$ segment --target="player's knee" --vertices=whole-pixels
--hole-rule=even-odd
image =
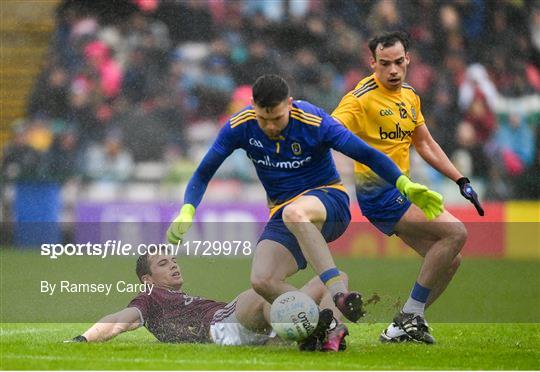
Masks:
[[[442,238],[446,243],[445,245],[447,250],[451,251],[454,256],[457,256],[461,251],[467,239],[467,231],[464,225],[460,222],[452,222],[450,226],[446,231],[446,234]]]
[[[276,289],[275,289],[277,285],[278,281],[270,275],[252,275],[251,280],[251,284],[253,289],[260,295],[266,299],[271,298]]]
[[[454,245],[456,250],[456,254],[460,254],[459,253],[463,247],[467,239],[468,235],[467,229],[465,227],[463,223],[459,222],[454,224],[452,234],[452,240],[454,241]]]
[[[453,260],[450,267],[449,271],[452,276],[456,273],[461,264],[462,260],[462,255],[460,254],[458,254]]]
[[[307,222],[308,220],[303,210],[293,204],[291,204],[285,207],[282,214],[284,223],[288,226],[289,226],[296,223]]]

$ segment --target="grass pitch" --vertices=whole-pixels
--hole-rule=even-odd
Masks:
[[[63,344],[63,340],[77,336],[104,315],[120,310],[134,297],[128,294],[117,294],[113,296],[72,294],[50,296],[39,292],[39,280],[67,280],[81,282],[113,282],[121,279],[136,282],[134,271],[134,258],[100,260],[96,261],[73,257],[52,261],[33,252],[0,250],[0,369],[25,369],[164,370],[168,369],[241,370],[348,370],[431,369],[454,370],[519,369],[540,370],[540,262],[500,260],[466,259],[447,291],[426,314],[438,343],[432,346],[413,344],[383,345],[378,342],[378,337],[408,294],[419,269],[420,261],[413,259],[337,259],[338,266],[349,274],[350,287],[361,291],[366,298],[379,298],[378,302],[367,305],[368,315],[360,325],[350,325],[349,347],[344,353],[301,353],[293,346],[239,347],[220,347],[215,345],[159,344],[145,328],[126,333],[107,343],[95,344]],[[185,280],[185,292],[228,302],[249,285],[250,259],[210,259],[181,257],[179,261]],[[305,270],[292,278],[293,284],[300,285],[313,276],[313,272]]]
[[[264,370],[346,370],[429,369],[458,370],[495,369],[510,370],[515,369],[534,370],[540,368],[540,326],[536,324],[444,324],[433,324],[434,334],[439,343],[430,346],[416,344],[384,345],[377,342],[378,334],[387,324],[363,324],[350,326],[349,348],[343,353],[312,353],[300,352],[293,346],[223,347],[214,345],[160,344],[145,330],[141,329],[122,335],[108,343],[96,344],[63,344],[61,340],[71,337],[89,325],[85,324],[20,324],[2,325],[1,369],[70,369],[159,370],[166,369],[243,370],[247,369]]]

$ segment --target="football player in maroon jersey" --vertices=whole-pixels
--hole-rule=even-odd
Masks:
[[[226,303],[189,295],[182,291],[183,277],[174,255],[148,255],[139,256],[137,261],[136,272],[141,282],[146,284],[148,289],[152,286],[152,290],[146,290],[140,293],[130,302],[126,308],[116,313],[105,316],[82,334],[65,342],[87,342],[106,341],[124,332],[144,326],[161,342],[214,343],[221,345],[263,345],[275,336],[269,322],[269,313],[270,305],[252,289],[247,290],[238,295],[232,302]],[[335,351],[344,349],[347,330],[343,324],[339,324],[331,330],[328,323],[323,331],[324,335],[317,340],[311,339],[309,344],[304,349]],[[317,275],[301,289],[324,308],[330,308],[336,317],[341,315],[335,306],[329,293]]]

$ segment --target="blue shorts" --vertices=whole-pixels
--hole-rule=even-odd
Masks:
[[[321,232],[327,243],[335,240],[341,236],[349,225],[351,219],[349,199],[347,193],[337,189],[329,187],[309,191],[303,195],[309,195],[316,196],[322,202],[326,209],[327,216]],[[292,254],[297,264],[299,270],[306,268],[307,262],[303,254],[296,238],[289,230],[284,223],[282,217],[284,206],[276,212],[268,222],[258,241],[269,240],[277,242],[286,247]]]
[[[363,215],[379,230],[389,236],[393,235],[394,233],[395,226],[411,205],[411,202],[398,191],[395,187],[391,187],[374,197],[368,199],[357,191],[357,197]]]

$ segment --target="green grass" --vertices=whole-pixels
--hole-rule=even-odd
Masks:
[[[106,344],[64,344],[60,341],[81,333],[91,324],[104,315],[122,309],[132,299],[133,295],[117,293],[108,296],[93,294],[68,294],[51,296],[39,293],[40,280],[90,282],[136,281],[134,274],[134,258],[111,258],[106,260],[65,256],[54,261],[40,255],[35,251],[0,250],[0,363],[2,369],[311,369],[540,369],[540,262],[502,260],[466,259],[447,291],[427,313],[437,344],[432,346],[418,345],[380,345],[377,337],[408,293],[419,269],[420,261],[413,259],[337,259],[338,266],[349,274],[351,288],[358,289],[369,299],[375,292],[382,300],[368,307],[369,314],[360,325],[351,325],[348,351],[338,354],[300,353],[293,347],[279,346],[230,348],[213,345],[174,345],[160,344],[144,329],[122,335]],[[210,259],[181,257],[179,261],[186,281],[184,290],[189,293],[226,301],[249,287],[250,259]],[[298,286],[314,274],[307,270],[295,275],[291,281]]]
[[[378,334],[386,324],[356,325],[350,326],[349,348],[344,353],[335,354],[298,352],[294,346],[222,347],[214,345],[158,344],[148,332],[142,329],[122,335],[107,343],[97,344],[63,344],[61,340],[71,337],[86,328],[87,324],[3,324],[1,336],[1,369],[113,369],[117,370],[204,369],[242,370],[246,369],[267,370],[351,370],[355,369],[370,370],[406,369],[479,370],[494,369],[511,370],[515,369],[534,370],[540,368],[540,325],[534,324],[434,324],[434,334],[438,339],[438,344],[430,346],[414,344],[384,345],[377,342]]]

